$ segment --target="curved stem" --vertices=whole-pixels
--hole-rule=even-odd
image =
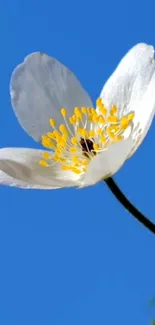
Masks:
[[[105,180],[106,183],[109,188],[114,195],[120,202],[129,212],[130,213],[140,222],[154,234],[155,234],[155,224],[153,223],[148,219],[133,205],[132,204],[125,196],[119,188],[113,179],[113,178],[110,177]]]

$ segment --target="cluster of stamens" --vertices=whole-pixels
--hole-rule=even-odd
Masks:
[[[99,98],[96,103],[98,109],[82,107],[83,108],[75,107],[74,109],[74,113],[71,117],[67,117],[67,110],[64,108],[61,109],[61,114],[64,120],[64,124],[59,125],[57,130],[56,122],[54,119],[50,119],[50,125],[52,128],[52,132],[48,132],[47,134],[42,136],[42,143],[44,147],[53,151],[55,153],[45,152],[43,153],[42,158],[39,163],[43,166],[48,167],[55,163],[59,163],[62,169],[65,170],[71,171],[77,174],[80,174],[87,171],[89,162],[96,154],[105,150],[112,144],[124,139],[123,134],[124,132],[131,123],[134,117],[134,113],[131,113],[119,119],[118,116],[118,108],[114,105],[112,106],[110,111],[108,111],[102,102],[102,98]]]

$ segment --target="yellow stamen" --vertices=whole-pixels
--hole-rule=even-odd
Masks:
[[[114,104],[111,108],[110,115],[113,115],[111,116],[115,115],[118,111],[117,105],[116,107]]]
[[[74,153],[78,150],[74,147],[72,147],[69,149],[70,153]]]
[[[98,135],[102,135],[103,131],[101,128],[98,128],[96,131],[96,132]]]
[[[40,159],[39,164],[44,167],[48,167],[49,166],[47,162],[43,160],[41,160]]]
[[[65,170],[71,171],[77,174],[81,174],[81,170],[76,167],[67,165],[62,165],[62,169]]]
[[[93,115],[97,116],[97,113],[95,109],[94,108],[90,108],[90,113]]]
[[[90,130],[89,133],[89,137],[91,138],[95,136],[95,131],[94,130]]]
[[[113,126],[109,126],[109,130],[112,132],[118,132],[120,129],[120,127],[116,125],[111,125]]]
[[[68,137],[68,134],[67,133],[62,135],[62,139],[65,141],[67,141]]]
[[[128,127],[129,123],[130,122],[126,116],[122,117],[122,118],[120,122],[121,127],[124,129],[126,129]]]
[[[56,148],[54,143],[46,136],[42,136],[42,143],[44,147],[54,149]]]
[[[134,119],[135,115],[134,113],[130,113],[127,117],[128,121],[130,121]]]
[[[107,118],[107,122],[110,123],[117,123],[118,122],[118,118],[115,116],[110,116]]]
[[[61,142],[59,142],[61,147],[64,148],[66,147],[66,139],[65,141],[62,137],[60,141]]]
[[[61,147],[57,147],[56,151],[55,152],[56,156],[60,156],[62,152],[62,148]]]
[[[82,119],[82,114],[79,109],[80,108],[76,107],[74,109],[75,116],[80,119]]]
[[[52,159],[52,156],[47,152],[43,152],[42,155],[43,158],[46,159]]]
[[[106,141],[106,137],[105,136],[101,136],[100,139],[100,141],[103,145]]]
[[[55,154],[53,157],[53,160],[57,162],[61,161],[60,160],[60,157]]]
[[[82,165],[87,166],[89,163],[87,159],[85,159],[81,161]]]
[[[68,132],[65,125],[63,124],[62,123],[59,127],[60,132],[64,134],[64,133],[67,134],[68,134]]]
[[[86,129],[82,128],[81,127],[80,133],[82,137],[88,137],[88,133]]]
[[[59,142],[61,138],[61,135],[58,130],[54,130],[56,131],[53,131],[54,138],[55,138],[57,142]]]
[[[71,140],[72,144],[77,145],[78,143],[78,141],[76,137],[72,137]]]
[[[100,98],[99,97],[96,101],[96,105],[97,107],[101,107],[102,105],[102,99]]]
[[[51,126],[54,128],[56,124],[54,119],[50,119],[49,121]]]
[[[61,115],[64,117],[66,117],[67,113],[67,110],[64,108],[62,108],[61,111]]]
[[[99,121],[99,116],[98,115],[94,115],[93,114],[92,119],[94,123],[98,123]]]
[[[125,138],[121,135],[119,135],[115,137],[114,140],[116,141],[120,141],[124,139]]]
[[[111,139],[113,139],[115,136],[113,132],[111,132],[110,127],[107,127],[106,131],[110,138]]]
[[[83,114],[87,114],[87,108],[86,107],[82,107],[81,110]]]
[[[101,114],[99,117],[99,122],[100,124],[104,124],[105,123],[105,119]]]
[[[101,105],[103,106],[99,107],[100,111],[104,116],[107,115],[107,110],[103,104]]]
[[[72,158],[72,162],[75,164],[77,164],[79,161],[77,157],[78,156],[73,156]]]
[[[48,132],[47,135],[50,139],[54,139],[54,137],[53,132]]]
[[[42,143],[47,149],[51,149],[54,151],[54,155],[47,152],[42,153],[42,159],[39,163],[43,166],[51,166],[53,162],[55,163],[59,163],[60,167],[64,170],[79,174],[86,172],[90,160],[94,158],[95,154],[104,150],[107,150],[109,146],[118,141],[122,141],[124,138],[123,134],[126,128],[131,124],[135,114],[131,112],[120,118],[118,113],[119,111],[116,105],[111,106],[110,110],[105,107],[102,98],[98,98],[96,103],[97,110],[92,107],[74,107],[74,114],[67,117],[67,112],[66,108],[61,108],[61,114],[64,119],[64,123],[60,125],[56,128],[56,123],[55,119],[50,118],[49,122],[53,130],[42,137]]]
[[[98,151],[99,149],[99,145],[97,144],[93,144],[93,147],[95,151]]]
[[[42,141],[47,141],[45,140],[50,141],[48,137],[49,136],[43,135],[42,137]]]
[[[89,122],[93,122],[93,115],[89,113],[88,114],[88,120]]]

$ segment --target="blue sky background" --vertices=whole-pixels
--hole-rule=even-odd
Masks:
[[[0,187],[0,325],[32,324],[43,325],[85,325],[90,324],[149,325],[155,313],[149,306],[149,301],[155,293],[155,242],[152,234],[134,220],[115,199],[104,184],[99,184],[93,187],[82,190],[71,189],[54,191],[25,191],[18,189]],[[1,92],[0,113],[0,147],[10,146],[38,148],[38,146],[20,127],[12,111],[9,94],[9,81],[12,70],[29,53],[39,50],[57,58],[74,71],[95,102],[104,83],[127,50],[138,42],[146,42],[155,45],[155,0],[140,1],[130,0],[105,1],[71,0],[0,0],[0,86]],[[152,127],[145,141],[133,158],[126,163],[116,176],[119,185],[133,202],[147,215],[155,221],[154,176],[155,157],[154,152],[155,122]]]

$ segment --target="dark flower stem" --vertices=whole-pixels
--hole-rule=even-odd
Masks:
[[[140,222],[154,234],[155,234],[155,224],[153,223],[148,219],[133,205],[132,204],[125,196],[119,188],[115,182],[113,178],[110,177],[105,180],[105,182],[111,191],[114,195],[120,202],[128,211],[130,213]]]

